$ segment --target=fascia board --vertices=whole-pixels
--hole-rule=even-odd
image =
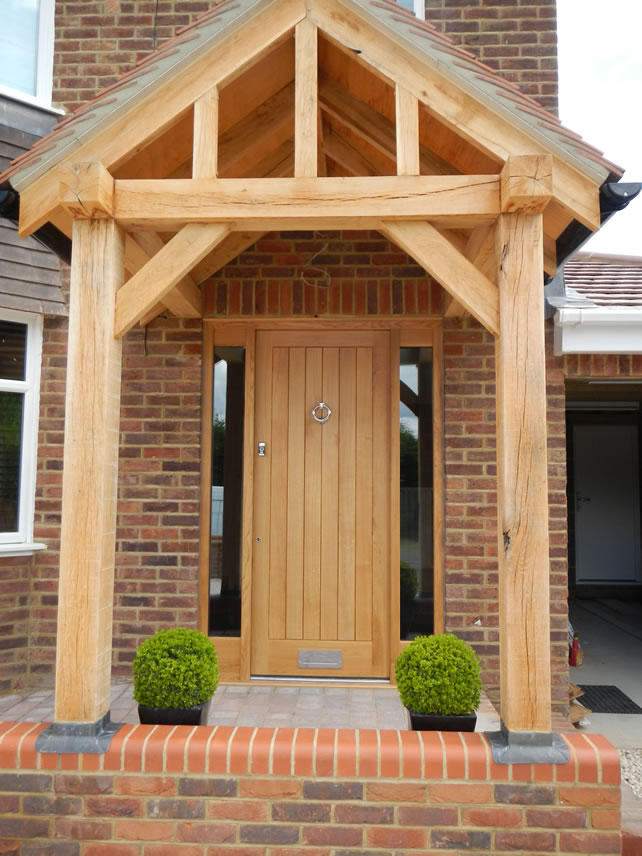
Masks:
[[[554,315],[554,355],[586,353],[605,354],[642,354],[642,308],[618,309],[610,309],[609,308],[561,308]]]

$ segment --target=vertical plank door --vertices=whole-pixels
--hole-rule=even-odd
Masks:
[[[252,621],[252,675],[386,677],[389,669],[389,597],[391,578],[389,563],[390,515],[390,443],[389,334],[384,331],[258,331],[257,336],[254,497],[254,553]],[[258,443],[265,443],[265,454],[259,456]]]

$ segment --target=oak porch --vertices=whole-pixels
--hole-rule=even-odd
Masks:
[[[96,724],[109,712],[109,699],[118,445],[117,407],[120,384],[120,339],[137,323],[144,324],[167,308],[181,317],[202,317],[201,282],[257,239],[257,234],[292,227],[378,229],[416,260],[451,295],[446,315],[470,313],[495,337],[497,365],[498,502],[501,684],[501,715],[508,732],[549,734],[551,727],[546,399],[542,284],[544,269],[555,270],[554,241],[572,220],[599,228],[598,184],[453,83],[445,84],[434,69],[396,51],[388,36],[346,3],[318,0],[309,7],[285,0],[273,9],[259,10],[240,41],[233,40],[205,67],[199,58],[155,96],[163,100],[165,126],[156,119],[158,103],[153,97],[90,137],[22,190],[21,231],[27,234],[48,218],[73,237],[56,688],[56,722]],[[272,117],[267,133],[256,121],[254,107],[241,117],[231,95],[249,97],[248,75],[266,100],[258,105]],[[368,87],[384,86],[393,97],[393,121],[369,105]],[[327,71],[335,64],[364,98],[359,99],[319,71],[321,46]],[[265,91],[265,63],[275,63],[282,90]],[[426,133],[426,123],[438,120],[451,146],[439,148],[439,134]],[[356,23],[363,43],[358,56],[351,52]],[[345,142],[355,134],[364,141],[362,152]],[[293,67],[282,55],[294,38]],[[334,121],[347,129],[345,139],[335,133]]]

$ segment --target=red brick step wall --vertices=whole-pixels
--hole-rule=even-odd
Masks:
[[[495,765],[484,735],[362,730],[122,726],[106,755],[41,755],[35,752],[35,739],[46,725],[31,723],[1,723],[0,728],[0,854],[46,854],[50,856],[272,856],[328,856],[335,854],[444,853],[620,854],[620,778],[618,752],[601,736],[564,735],[572,754],[567,765]]]

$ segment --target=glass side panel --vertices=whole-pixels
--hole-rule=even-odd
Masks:
[[[214,350],[214,360],[211,533],[209,593],[209,636],[240,636],[241,606],[241,523],[242,510],[245,367],[245,349],[240,347],[221,347]]]
[[[410,639],[419,634],[433,633],[433,501],[432,348],[400,348],[400,556],[401,560],[400,581],[401,639]]]
[[[19,528],[20,496],[20,468],[23,426],[23,413],[24,395],[20,393],[0,392],[0,532],[6,533],[17,532]]]
[[[25,381],[27,332],[27,325],[4,320],[0,320],[0,380]]]

